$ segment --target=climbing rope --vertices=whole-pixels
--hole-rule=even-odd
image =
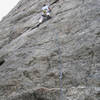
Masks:
[[[56,32],[56,37],[55,41],[56,47],[58,51],[57,53],[58,55],[58,64],[59,72],[59,76],[60,84],[59,82],[60,86],[60,100],[64,100],[63,93],[63,83],[62,78],[63,74],[62,71],[63,65],[61,59],[61,51],[60,46],[58,40],[58,34]]]

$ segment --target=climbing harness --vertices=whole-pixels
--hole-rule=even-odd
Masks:
[[[57,53],[58,55],[58,63],[59,73],[59,77],[60,83],[59,81],[60,87],[60,100],[64,100],[63,91],[63,80],[62,82],[63,75],[62,71],[63,65],[61,61],[61,51],[58,40],[58,34],[56,32],[56,37],[55,41],[56,47],[58,51]]]

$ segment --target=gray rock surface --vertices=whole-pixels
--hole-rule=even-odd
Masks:
[[[60,97],[59,90],[60,92],[59,85],[59,72],[58,63],[59,63],[58,56],[59,58],[58,51],[56,40],[57,40],[61,53],[60,52],[61,57],[63,77],[63,92],[64,100],[100,100],[100,0],[21,0],[11,12],[6,16],[3,19],[0,23],[0,64],[0,80],[0,100],[59,100],[59,95]],[[38,23],[39,18],[41,14],[41,8],[44,3],[48,3],[51,4],[52,12],[52,19],[48,20],[38,27],[34,28]]]

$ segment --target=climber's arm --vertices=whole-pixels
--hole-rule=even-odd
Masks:
[[[51,8],[49,7],[48,6],[49,12],[51,12]]]

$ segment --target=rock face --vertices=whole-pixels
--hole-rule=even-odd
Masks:
[[[6,16],[3,19],[0,23],[0,100],[59,100],[60,93],[59,84],[59,54],[61,60],[62,66],[61,64],[63,74],[62,78],[63,90],[63,96],[64,100],[100,100],[100,0],[21,0],[11,12]],[[51,4],[52,12],[52,18],[44,23],[38,27],[34,27],[38,24],[38,20],[41,14],[41,8],[44,3],[48,3]],[[60,54],[58,53],[60,49]]]

